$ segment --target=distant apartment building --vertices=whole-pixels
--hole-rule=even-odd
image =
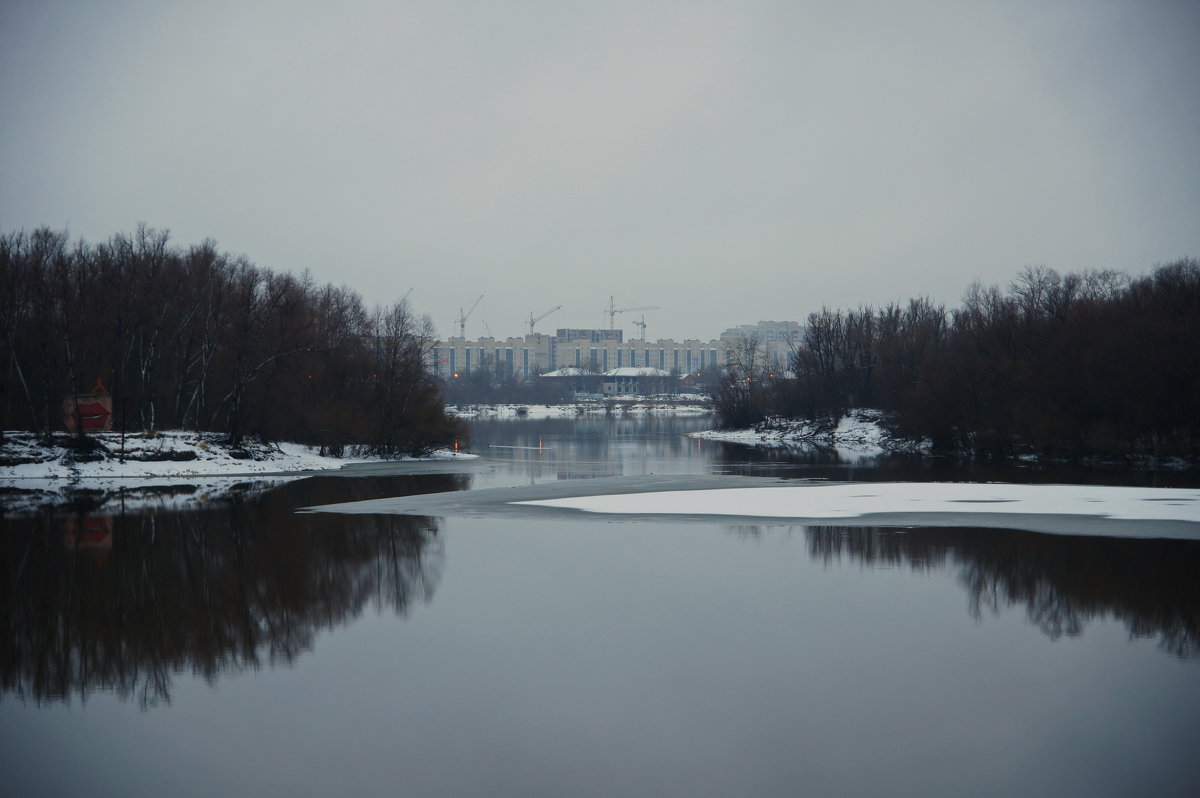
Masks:
[[[790,342],[797,338],[800,325],[793,322],[762,322],[728,330],[718,339],[691,339],[625,340],[622,329],[559,328],[554,335],[538,333],[521,337],[467,339],[455,336],[438,342],[431,348],[428,365],[434,375],[446,378],[482,370],[494,371],[503,376],[523,379],[566,368],[575,368],[594,373],[602,373],[621,368],[654,368],[677,375],[699,374],[722,367],[730,362],[743,330],[756,330],[763,325],[771,325],[769,339],[761,336],[776,368],[787,369]]]
[[[744,324],[723,331],[719,339],[727,349],[737,347],[745,341],[756,338],[767,364],[771,369],[782,373],[790,370],[791,358],[803,337],[804,329],[800,323],[791,321],[760,321],[755,324]]]
[[[731,340],[753,336],[757,336],[761,342],[771,344],[794,345],[803,337],[803,325],[797,322],[789,321],[760,321],[755,324],[744,324],[725,330],[720,336],[720,340]]]
[[[517,338],[513,337],[499,339],[488,337],[471,340],[460,337],[454,337],[435,343],[429,352],[428,369],[436,376],[449,378],[482,370],[494,371],[504,376],[514,376],[522,379],[540,374],[553,369],[554,336],[538,333]]]
[[[569,343],[580,341],[586,341],[592,343],[605,343],[614,342],[618,344],[623,341],[623,330],[617,329],[593,329],[571,328],[558,328],[554,337],[558,342]]]

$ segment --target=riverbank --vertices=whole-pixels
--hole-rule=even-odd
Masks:
[[[690,437],[763,447],[811,447],[836,451],[848,459],[855,460],[888,454],[931,455],[933,447],[930,439],[916,439],[895,434],[885,412],[869,409],[857,409],[836,420],[831,418],[816,420],[771,418],[750,429],[734,430],[712,430],[689,433]],[[1095,455],[1073,458],[1060,457],[1032,451],[1027,451],[1011,457],[1014,462],[1045,465],[1070,463],[1087,468],[1183,471],[1200,467],[1200,463],[1181,457],[1165,457],[1146,454]],[[976,459],[973,453],[966,451],[944,453],[966,460]]]
[[[861,409],[850,411],[839,419],[822,419],[817,421],[776,418],[769,419],[750,429],[736,430],[709,430],[690,433],[690,437],[749,445],[778,447],[793,446],[810,446],[847,451],[862,456],[877,455],[894,452],[899,453],[928,454],[931,447],[930,441],[920,441],[895,435],[889,430],[884,413],[874,410]]]
[[[106,432],[89,434],[82,442],[72,436],[58,435],[47,445],[33,432],[5,432],[0,451],[0,481],[30,479],[70,481],[87,478],[118,478],[217,477],[331,470],[353,463],[385,462],[385,458],[361,456],[335,457],[323,454],[315,447],[287,442],[271,443],[248,439],[235,447],[229,446],[223,434],[177,431],[158,431],[133,433]],[[471,458],[476,456],[439,450],[424,458],[393,458],[398,462]]]

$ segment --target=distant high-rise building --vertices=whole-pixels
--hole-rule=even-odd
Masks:
[[[623,330],[617,329],[558,328],[555,336],[559,343],[569,343],[577,341],[586,341],[594,343],[616,342],[621,343],[623,339]]]
[[[680,375],[702,375],[728,365],[739,340],[757,333],[772,367],[782,372],[788,370],[791,353],[803,330],[797,322],[760,322],[756,325],[742,325],[727,331],[718,339],[705,340],[693,339],[625,340],[620,329],[559,328],[554,335],[537,334],[501,339],[486,337],[475,340],[454,337],[435,343],[431,348],[428,362],[431,373],[446,379],[483,369],[498,371],[501,375],[527,378],[564,368],[576,368],[597,374],[620,368],[654,368]]]
[[[722,341],[731,341],[741,338],[757,335],[760,341],[767,344],[794,344],[798,343],[803,334],[803,325],[793,321],[760,321],[755,324],[744,324],[726,330],[719,336]]]

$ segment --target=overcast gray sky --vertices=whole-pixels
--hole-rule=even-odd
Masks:
[[[459,308],[485,294],[467,333],[519,334],[528,315],[564,305],[538,326],[602,326],[604,304],[662,306],[646,314],[649,336],[708,337],[741,322],[805,318],[812,310],[925,295],[955,304],[972,278],[1007,284],[1024,265],[1140,270],[1200,250],[1200,2],[1078,0],[1025,2],[453,2],[3,2],[0,23],[0,228],[62,227],[93,242],[145,222],[186,245],[206,238],[265,267],[300,271],[356,289],[373,303],[405,295],[447,335]]]

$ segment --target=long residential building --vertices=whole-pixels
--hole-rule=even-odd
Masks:
[[[680,375],[699,374],[728,365],[734,358],[743,334],[754,334],[752,324],[724,332],[720,339],[692,339],[624,340],[623,330],[561,328],[553,335],[537,333],[520,337],[467,339],[455,336],[438,342],[431,348],[428,367],[435,376],[449,378],[481,370],[494,371],[501,375],[524,379],[564,368],[579,368],[596,374],[624,367],[650,367]],[[795,338],[777,334],[770,340],[760,336],[764,353],[772,369],[786,370]],[[759,322],[772,325],[792,325],[798,330],[797,323]]]

